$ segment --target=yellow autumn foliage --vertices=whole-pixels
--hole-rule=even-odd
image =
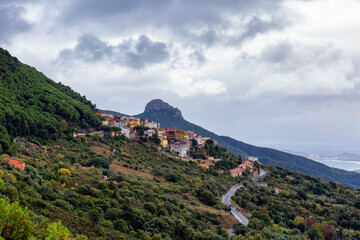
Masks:
[[[297,216],[296,218],[295,216],[294,222],[297,224],[304,223],[304,219],[305,220],[303,217],[299,216]]]
[[[65,168],[60,168],[58,171],[59,174],[63,176],[71,176],[72,175],[70,170],[69,170]]]

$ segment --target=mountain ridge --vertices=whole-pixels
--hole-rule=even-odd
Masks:
[[[360,188],[360,174],[358,173],[330,167],[304,157],[269,148],[252,145],[227,136],[220,136],[211,131],[190,122],[183,118],[178,117],[174,112],[176,108],[172,107],[173,108],[162,108],[156,111],[144,111],[143,113],[135,115],[134,116],[142,118],[146,118],[150,120],[160,122],[162,128],[175,127],[182,130],[191,130],[202,136],[211,138],[217,141],[221,146],[226,147],[228,151],[237,156],[240,155],[244,157],[247,155],[253,155],[259,157],[260,161],[266,164],[270,164],[298,171],[321,178],[325,180],[338,182],[353,187]]]

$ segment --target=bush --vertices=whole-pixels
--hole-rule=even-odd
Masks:
[[[71,170],[69,170],[65,168],[62,168],[58,170],[58,173],[63,176],[71,176],[72,175],[70,171]]]
[[[98,168],[103,167],[101,168],[109,169],[110,164],[109,160],[101,156],[99,156],[94,158],[90,161],[90,165],[93,166],[97,167]]]
[[[27,239],[31,236],[33,231],[33,227],[32,223],[29,219],[29,214],[27,209],[23,209],[19,207],[18,203],[13,203],[10,205],[6,203],[4,199],[0,199],[0,233],[1,233],[0,237],[11,240],[20,239]]]
[[[55,222],[50,225],[49,226],[46,231],[46,236],[45,240],[56,240],[61,239],[63,240],[70,239],[70,231],[59,222]]]

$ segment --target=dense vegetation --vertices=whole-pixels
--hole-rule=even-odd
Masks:
[[[359,195],[360,191],[345,187],[335,182],[327,182],[317,178],[297,172],[276,167],[269,167],[271,174],[266,176],[262,181],[266,182],[269,186],[258,186],[248,181],[244,183],[245,188],[240,188],[232,199],[247,213],[250,218],[250,222],[247,228],[241,225],[237,224],[234,229],[239,234],[244,235],[251,232],[259,234],[266,239],[302,239],[306,238],[315,239],[360,239],[360,200]],[[275,189],[280,189],[280,192],[275,193]]]
[[[200,135],[216,140],[221,146],[225,147],[228,151],[236,156],[240,155],[244,157],[248,155],[259,157],[260,161],[266,164],[270,164],[302,172],[330,181],[335,181],[353,187],[360,187],[360,174],[339,169],[329,167],[325,165],[306,158],[283,152],[268,148],[259,147],[248,144],[245,143],[226,136],[219,136],[212,132],[190,122],[181,117],[174,115],[174,111],[170,109],[161,109],[161,110],[150,112],[152,113],[147,112],[137,115],[138,117],[147,118],[150,120],[160,122],[162,128],[175,127],[182,130],[190,130],[195,132]]]
[[[311,176],[289,170],[269,166],[265,167],[271,173],[261,180],[268,186],[259,186],[243,178],[246,189],[241,187],[232,199],[245,212],[250,220],[248,228],[238,223],[233,227],[238,236],[229,237],[226,231],[231,225],[225,221],[232,218],[229,213],[224,212],[225,207],[219,203],[221,196],[241,178],[231,178],[226,171],[220,176],[215,168],[207,170],[198,167],[196,162],[179,160],[171,154],[158,155],[160,147],[151,140],[133,140],[105,135],[105,137],[92,136],[65,139],[45,146],[29,142],[24,138],[16,138],[16,144],[27,164],[25,171],[16,170],[6,164],[0,165],[0,196],[7,202],[0,202],[10,212],[16,210],[28,225],[27,235],[44,240],[51,228],[57,228],[59,234],[78,239],[202,239],[305,239],[357,239],[360,234],[360,204],[359,191],[346,187],[334,182],[327,182]],[[208,146],[205,153],[226,154],[220,147],[215,151]],[[233,156],[227,161],[236,162],[241,160]],[[11,222],[6,217],[0,216],[0,221]],[[15,202],[20,203],[21,210],[17,211]],[[276,188],[281,190],[279,194],[274,193]]]
[[[8,202],[19,202],[22,208],[27,208],[33,237],[42,238],[52,222],[59,220],[71,233],[73,237],[83,234],[88,238],[111,239],[125,238],[156,239],[227,239],[228,235],[222,223],[222,218],[232,218],[229,213],[223,213],[219,200],[231,185],[235,184],[235,180],[227,175],[216,176],[210,171],[205,171],[197,166],[195,162],[184,162],[167,154],[159,155],[160,146],[149,140],[129,140],[122,137],[112,137],[107,134],[104,138],[92,137],[69,138],[45,146],[29,142],[24,138],[16,138],[16,144],[27,164],[25,171],[16,170],[6,164],[2,164],[0,175],[3,183],[0,187],[0,196]]]
[[[100,123],[100,119],[95,112],[95,106],[84,97],[65,86],[60,83],[56,83],[31,67],[20,62],[16,58],[11,56],[6,50],[0,48],[0,149],[0,154],[4,152],[13,155],[15,151],[11,140],[17,136],[31,136],[44,139],[57,139],[64,133],[69,133],[75,130],[75,128],[94,128],[98,127]]]
[[[0,239],[191,239],[340,239],[360,239],[360,206],[359,191],[333,182],[328,182],[300,173],[269,166],[267,170],[271,172],[264,180],[269,186],[257,186],[248,177],[231,178],[228,170],[240,163],[241,159],[227,152],[226,148],[214,145],[213,141],[208,141],[203,149],[194,146],[191,154],[205,159],[209,156],[222,159],[209,169],[200,168],[197,161],[184,161],[168,153],[162,153],[157,137],[132,139],[106,134],[102,139],[98,135],[73,138],[71,134],[76,128],[100,128],[100,119],[95,112],[95,106],[70,88],[54,82],[32,68],[21,63],[4,50],[0,49],[0,152],[0,218]],[[227,230],[237,221],[220,202],[221,196],[238,181],[244,181],[245,188],[241,188],[232,199],[251,219],[248,227],[238,224],[233,225],[236,236],[229,237]],[[16,155],[27,163],[25,170],[15,169],[1,160],[10,155]],[[193,130],[204,135],[201,129],[191,129],[185,119],[168,117],[167,122],[181,129]],[[280,153],[253,150],[249,144],[245,152],[259,156],[261,160],[278,157]],[[282,190],[276,195],[275,188]],[[280,156],[281,161],[288,158]]]

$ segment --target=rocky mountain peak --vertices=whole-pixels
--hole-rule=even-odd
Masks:
[[[176,117],[181,117],[182,119],[182,114],[180,110],[177,108],[172,107],[171,105],[167,103],[160,99],[155,99],[153,100],[152,100],[148,103],[147,104],[145,108],[145,113],[152,113],[163,110],[168,110],[168,111],[173,113]]]

